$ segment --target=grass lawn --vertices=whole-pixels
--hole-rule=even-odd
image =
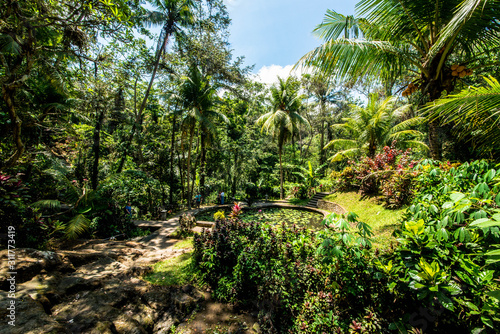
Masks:
[[[377,203],[375,198],[363,197],[356,192],[346,192],[342,193],[336,193],[326,196],[324,200],[334,202],[338,204],[348,211],[354,212],[359,216],[359,220],[370,225],[372,228],[374,233],[373,242],[375,247],[385,248],[389,246],[390,242],[395,240],[391,235],[394,229],[399,226],[400,220],[404,213],[406,208],[395,210],[386,209],[381,205]]]
[[[167,286],[187,284],[192,278],[192,250],[191,252],[187,252],[175,257],[157,263],[152,267],[152,271],[144,276],[144,279],[150,283]],[[193,246],[193,238],[191,237],[178,241],[173,247],[177,249],[191,249]]]

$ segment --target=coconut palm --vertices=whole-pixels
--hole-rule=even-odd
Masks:
[[[422,148],[426,148],[425,144],[415,139],[421,138],[424,135],[418,131],[409,129],[413,126],[420,124],[424,121],[424,117],[414,117],[398,123],[408,110],[409,104],[396,109],[395,107],[396,97],[389,97],[384,100],[380,100],[376,94],[371,94],[367,106],[362,108],[355,106],[351,113],[351,117],[344,119],[344,123],[332,125],[334,128],[346,131],[351,139],[346,139],[338,138],[331,141],[324,148],[332,147],[340,150],[331,159],[331,161],[338,161],[350,157],[358,156],[366,152],[370,159],[374,157],[377,149],[395,140],[406,146],[416,146]]]
[[[187,194],[189,209],[192,195],[190,188],[191,156],[193,138],[196,126],[198,125],[200,130],[200,138],[201,154],[200,161],[201,165],[200,180],[200,187],[203,191],[204,187],[206,170],[206,148],[211,138],[216,131],[216,127],[214,120],[228,121],[227,117],[215,109],[216,93],[216,88],[210,84],[210,77],[203,75],[197,66],[191,66],[189,72],[189,76],[185,77],[177,97],[186,111],[182,123],[183,132],[189,137],[187,168]]]
[[[282,152],[285,143],[293,139],[294,135],[298,132],[298,124],[301,123],[309,126],[309,122],[298,113],[299,109],[301,105],[301,101],[298,93],[299,87],[299,83],[294,77],[289,77],[285,80],[278,77],[279,82],[270,88],[271,98],[270,97],[271,106],[271,110],[262,116],[257,120],[257,124],[262,125],[262,130],[270,134],[277,140],[279,156],[280,170],[280,197],[282,200],[284,196],[283,181]]]
[[[145,16],[142,19],[147,26],[162,26],[161,32],[157,44],[155,59],[153,66],[153,71],[143,100],[139,110],[138,114],[142,114],[146,104],[162,55],[166,50],[169,39],[173,34],[182,34],[182,28],[194,24],[194,18],[192,11],[194,4],[193,0],[154,0],[150,2],[157,8],[153,11],[147,11]]]
[[[365,39],[335,38],[335,34],[328,36],[324,44],[305,55],[300,62],[317,65],[328,73],[335,73],[340,79],[357,80],[368,75],[379,76],[382,71],[390,71],[394,74],[410,71],[415,74],[413,81],[405,92],[410,94],[419,89],[424,97],[420,104],[438,99],[444,91],[451,92],[460,78],[472,72],[468,71],[459,75],[457,69],[458,65],[475,69],[490,64],[489,59],[500,47],[500,25],[498,19],[500,8],[500,2],[489,0],[445,0],[441,1],[429,0],[418,1],[406,0],[361,0],[356,7],[360,16],[365,16],[367,24],[362,26]],[[438,123],[432,120],[429,124],[429,145],[433,158],[440,158],[440,149],[437,134]]]
[[[465,138],[469,140],[473,146],[479,150],[482,155],[487,156],[493,153],[499,154],[497,147],[500,147],[500,83],[494,77],[485,77],[487,86],[483,87],[469,87],[456,94],[450,95],[444,98],[436,100],[428,106],[429,118],[438,120],[443,124],[449,124],[453,125],[453,129],[459,138]]]

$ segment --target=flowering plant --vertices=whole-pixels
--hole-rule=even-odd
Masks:
[[[230,218],[236,218],[240,215],[241,211],[241,206],[237,203],[235,202],[231,212],[229,215]]]

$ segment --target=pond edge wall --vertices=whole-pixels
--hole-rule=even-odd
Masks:
[[[343,214],[347,213],[347,210],[341,206],[336,203],[324,200],[318,200],[317,203],[318,208],[322,210],[329,211],[339,214]]]

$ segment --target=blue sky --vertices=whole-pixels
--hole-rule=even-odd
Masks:
[[[233,56],[246,56],[245,66],[255,64],[254,73],[259,74],[263,82],[268,82],[278,75],[286,76],[294,64],[306,53],[321,44],[320,40],[312,34],[313,29],[322,21],[327,9],[331,9],[346,15],[354,15],[354,8],[357,1],[346,0],[342,1],[333,0],[224,0],[228,10],[232,23],[230,30],[231,35],[229,40],[233,49]]]

